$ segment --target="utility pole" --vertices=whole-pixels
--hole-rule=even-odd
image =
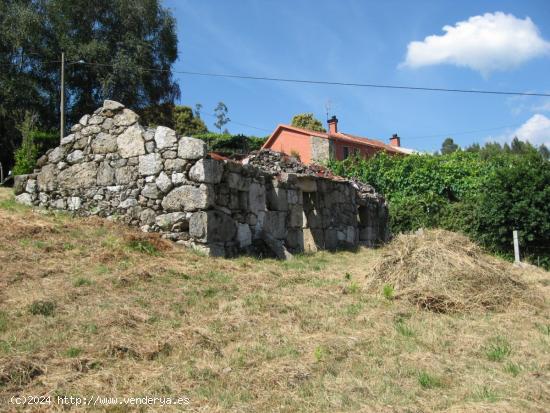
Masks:
[[[65,104],[64,99],[65,101],[64,82],[64,52],[62,52],[61,55],[61,86],[60,109],[60,142],[64,137],[65,115],[65,107],[64,109]]]

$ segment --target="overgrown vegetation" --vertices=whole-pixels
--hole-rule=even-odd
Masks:
[[[550,268],[550,161],[545,159],[544,148],[538,150],[530,145],[519,141],[513,141],[511,147],[502,147],[497,144],[489,144],[484,147],[452,152],[445,155],[418,154],[407,156],[391,156],[381,153],[367,160],[359,159],[350,159],[340,162],[334,161],[329,164],[336,174],[355,178],[368,183],[384,194],[389,202],[392,233],[397,233],[437,227],[464,232],[493,252],[511,257],[513,251],[512,232],[516,228],[519,232],[522,254],[533,263]]]

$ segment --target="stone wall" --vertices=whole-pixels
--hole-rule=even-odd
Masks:
[[[14,189],[17,201],[29,205],[71,211],[80,215],[97,215],[137,226],[147,232],[160,232],[165,238],[200,249],[217,256],[232,256],[242,253],[267,253],[286,258],[292,253],[322,249],[354,248],[360,244],[374,245],[386,241],[389,235],[387,209],[384,200],[370,189],[365,191],[352,182],[283,171],[276,173],[245,163],[215,159],[209,155],[203,142],[193,138],[177,136],[173,130],[165,127],[145,128],[140,125],[137,114],[115,101],[107,101],[94,114],[83,116],[58,146],[39,159],[37,168],[33,174],[16,176]]]

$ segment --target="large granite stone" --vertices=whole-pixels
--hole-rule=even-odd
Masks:
[[[169,128],[162,126],[157,126],[155,133],[154,138],[157,148],[161,150],[166,148],[171,147],[176,144],[177,140],[176,133],[175,131]]]
[[[105,100],[103,105],[103,109],[114,111],[118,111],[124,109],[124,105],[116,101],[110,100]]]
[[[175,212],[159,215],[155,219],[155,224],[162,229],[167,230],[171,229],[173,225],[179,222],[186,220],[187,214],[184,212]]]
[[[153,153],[145,155],[139,157],[139,174],[144,176],[147,175],[156,175],[162,170],[163,166],[163,159],[159,153]]]
[[[110,166],[108,162],[104,161],[106,162],[101,162],[98,168],[97,179],[97,184],[100,186],[109,186],[115,184],[115,169]]]
[[[213,189],[210,187],[203,184],[199,187],[187,185],[176,187],[165,196],[162,202],[163,209],[169,211],[195,211],[199,209],[204,209],[208,208],[213,204],[214,196]]]
[[[133,182],[137,179],[138,173],[136,166],[126,166],[115,169],[115,179],[117,185],[124,185]]]
[[[124,108],[122,112],[115,115],[114,120],[114,125],[117,126],[129,126],[134,124],[139,120],[139,116],[134,112],[131,110]]]
[[[227,242],[232,240],[236,234],[237,229],[234,220],[228,215],[220,211],[214,210],[209,211],[200,211],[192,214],[189,223],[189,232],[190,236],[205,242]]]
[[[143,135],[143,129],[138,125],[133,125],[127,129],[117,137],[116,141],[118,146],[118,150],[120,154],[123,158],[128,158],[145,154],[145,149]]]
[[[96,162],[86,162],[73,165],[61,171],[57,177],[57,181],[60,189],[77,189],[90,187],[96,185],[97,170],[98,170]]]
[[[189,172],[189,178],[195,182],[216,184],[220,182],[222,177],[223,171],[223,163],[219,161],[212,159],[203,159],[198,160],[191,168]]]
[[[117,139],[111,135],[101,132],[92,140],[91,144],[92,152],[96,154],[102,154],[116,152],[117,148]]]
[[[47,164],[42,168],[37,176],[38,188],[41,191],[54,191],[57,187],[57,178],[56,180],[58,170],[56,164]]]
[[[204,142],[198,139],[193,138],[189,137],[183,137],[179,140],[178,147],[178,156],[181,158],[190,160],[202,158],[206,155],[206,146]]]

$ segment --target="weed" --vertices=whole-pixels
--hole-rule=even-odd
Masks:
[[[354,281],[350,283],[350,284],[346,289],[348,293],[352,294],[356,294],[360,292],[360,287],[358,283]]]
[[[416,334],[415,333],[413,329],[407,325],[403,319],[399,319],[395,322],[394,326],[397,332],[403,336],[406,337],[412,337]]]
[[[520,373],[521,369],[519,365],[515,363],[511,362],[509,362],[505,365],[504,370],[504,371],[510,374],[515,377],[516,376]]]
[[[130,249],[137,252],[155,256],[159,254],[158,250],[150,241],[142,239],[131,239],[127,244]]]
[[[318,346],[314,349],[314,357],[317,362],[320,362],[326,359],[326,358],[330,353],[329,349],[325,346],[322,345]]]
[[[485,349],[485,353],[488,359],[492,361],[500,362],[506,357],[511,354],[511,346],[507,339],[501,336],[497,336],[489,340],[489,341]]]
[[[442,387],[442,383],[440,379],[439,378],[432,375],[425,371],[419,371],[417,377],[418,381],[420,385],[423,389],[431,389],[439,387]]]
[[[392,300],[394,298],[395,292],[394,287],[390,284],[384,284],[382,292],[384,297],[388,300]]]
[[[62,246],[63,250],[67,251],[72,250],[76,248],[74,244],[66,242],[62,244]]]
[[[346,272],[344,276],[345,279],[347,280],[351,280],[352,277],[350,273],[348,272]]]
[[[483,400],[491,402],[496,402],[499,398],[497,394],[494,390],[487,386],[483,386],[475,391],[473,394],[473,399],[476,401],[483,401]]]
[[[73,282],[73,286],[75,287],[88,286],[92,285],[92,281],[90,279],[83,277],[79,277]]]
[[[363,308],[363,304],[359,303],[353,303],[346,306],[344,311],[346,315],[350,317],[354,317],[358,315],[361,311]]]
[[[48,300],[37,300],[32,303],[29,307],[29,312],[34,315],[53,316],[57,305],[53,302]]]
[[[71,347],[66,351],[66,355],[69,357],[73,357],[71,358],[77,357],[82,353],[82,349],[75,347]]]

